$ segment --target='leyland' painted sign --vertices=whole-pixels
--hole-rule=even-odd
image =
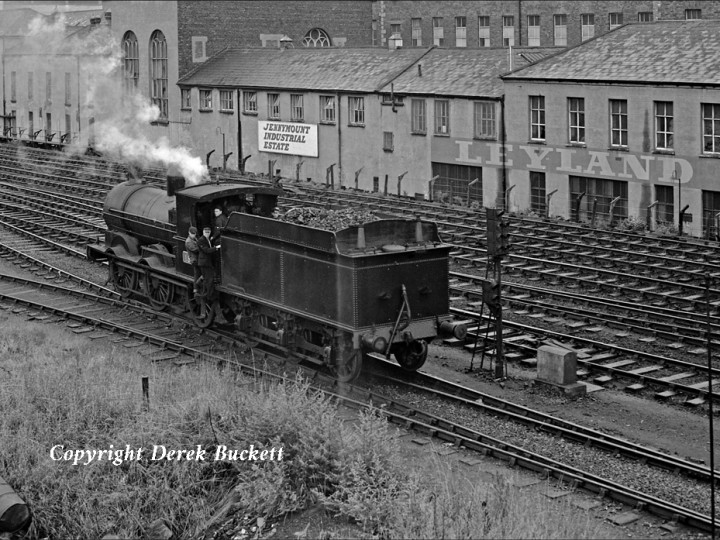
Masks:
[[[682,183],[687,184],[705,177],[716,179],[718,160],[700,158],[693,156],[678,157],[673,155],[651,154],[641,154],[614,151],[596,151],[583,148],[559,147],[540,145],[506,144],[505,165],[512,169],[523,169],[544,171],[555,173],[584,176],[595,176],[619,180]],[[501,167],[503,163],[503,152],[502,145],[498,143],[480,143],[476,141],[465,140],[443,141],[434,142],[433,153],[448,153],[457,163],[471,165],[482,165],[494,167]]]
[[[318,157],[317,125],[295,123],[264,121],[258,121],[258,147],[260,151],[275,153],[313,157]]]

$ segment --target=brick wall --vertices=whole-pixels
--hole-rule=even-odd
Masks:
[[[703,18],[710,18],[710,14],[720,10],[720,2],[715,1],[665,2],[653,2],[649,0],[628,0],[546,1],[542,0],[502,1],[483,0],[467,1],[428,1],[382,0],[376,3],[374,16],[384,27],[384,33],[376,37],[379,46],[387,46],[387,38],[391,33],[391,25],[400,24],[404,47],[412,47],[411,18],[421,19],[422,39],[421,46],[425,47],[433,45],[432,18],[442,17],[446,47],[455,47],[456,40],[455,17],[466,16],[467,28],[467,48],[478,48],[478,16],[490,16],[490,43],[492,47],[502,46],[502,16],[514,16],[515,45],[528,45],[528,15],[540,15],[540,47],[554,46],[554,14],[567,14],[567,45],[572,46],[581,43],[581,15],[591,13],[595,15],[595,36],[601,35],[609,30],[609,13],[623,13],[623,23],[637,22],[639,12],[654,12],[654,19],[659,19],[661,12],[680,12],[682,19],[689,4],[703,4]],[[677,4],[666,8],[664,4]],[[654,4],[662,4],[660,9]],[[712,8],[704,4],[712,4]]]
[[[715,19],[720,18],[720,2],[712,0],[664,0],[659,3],[659,13],[658,18],[668,20],[681,20],[685,19],[685,10],[690,9],[701,9],[702,19]]]
[[[349,47],[368,46],[372,45],[372,4],[371,0],[345,1],[247,1],[238,2],[224,1],[178,1],[179,62],[181,77],[196,65],[192,61],[192,36],[207,36],[206,56],[210,57],[226,47],[258,47],[262,46],[260,34],[288,35],[292,40],[295,47],[301,47],[303,38],[312,28],[320,28],[333,40],[333,44]]]

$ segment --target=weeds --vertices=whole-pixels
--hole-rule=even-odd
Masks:
[[[396,434],[378,412],[363,411],[356,421],[341,422],[333,401],[314,391],[301,379],[273,385],[204,365],[165,370],[119,347],[86,343],[61,328],[2,320],[4,331],[0,340],[0,474],[34,510],[30,538],[99,538],[109,533],[124,538],[142,538],[151,522],[163,518],[177,538],[244,537],[253,526],[257,535],[280,517],[320,502],[337,514],[354,519],[368,535],[390,538],[413,537],[569,537],[592,536],[577,525],[553,534],[553,521],[534,520],[536,510],[549,514],[546,508],[528,509],[510,488],[498,480],[494,490],[486,491],[447,478],[430,488],[399,451]],[[68,450],[144,448],[143,457],[114,465],[110,459],[100,459],[84,466],[51,459],[50,449],[57,444]],[[284,449],[283,461],[215,461],[211,455],[221,445],[231,448]],[[206,460],[150,460],[153,444],[176,450],[200,447],[208,452]],[[150,408],[144,408],[140,381],[143,376],[150,377]]]

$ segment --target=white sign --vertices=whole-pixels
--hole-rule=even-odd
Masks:
[[[258,121],[258,147],[260,151],[267,152],[314,157],[318,157],[317,125],[294,123],[263,121]]]

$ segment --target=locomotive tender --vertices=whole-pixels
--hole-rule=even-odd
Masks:
[[[441,242],[435,224],[418,220],[385,219],[333,232],[278,220],[272,217],[283,190],[279,187],[230,183],[208,183],[184,187],[184,178],[168,175],[167,192],[139,181],[127,181],[113,188],[106,197],[103,214],[108,228],[104,243],[90,244],[87,249],[90,260],[108,260],[110,279],[121,295],[141,298],[155,309],[189,314],[198,326],[209,327],[221,312],[251,346],[263,342],[281,348],[294,357],[326,364],[340,381],[351,381],[360,374],[364,354],[372,352],[394,357],[406,370],[417,370],[427,358],[427,343],[443,332],[463,337],[467,329],[460,323],[453,323],[449,314],[448,263],[449,246]],[[184,246],[190,225],[201,228],[212,223],[212,209],[219,206],[229,213],[228,223],[222,231],[218,282],[213,297],[193,290],[193,272]]]

